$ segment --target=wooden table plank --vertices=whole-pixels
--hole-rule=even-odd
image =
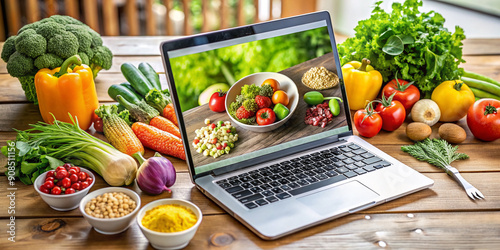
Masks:
[[[433,187],[387,203],[368,209],[363,213],[381,213],[388,212],[395,213],[418,212],[434,212],[447,211],[451,212],[464,211],[490,211],[497,210],[500,206],[500,185],[497,184],[500,177],[500,173],[496,172],[486,172],[482,173],[462,173],[463,177],[482,192],[486,196],[486,200],[479,201],[475,202],[469,199],[461,187],[450,177],[443,173],[423,173],[428,177],[436,181]],[[190,182],[189,174],[185,173],[177,173],[177,181],[172,188],[172,194],[164,193],[157,196],[153,196],[142,193],[139,188],[135,185],[128,187],[141,195],[142,205],[157,199],[168,198],[180,198],[189,200],[198,205],[205,215],[211,215],[225,213],[222,209],[218,207],[215,203],[209,200]],[[56,217],[67,216],[72,217],[77,216],[81,216],[79,208],[68,212],[59,212],[52,209],[40,198],[38,193],[34,189],[32,185],[28,186],[16,181],[16,218]],[[3,201],[0,205],[0,218],[8,218],[8,203]],[[100,177],[96,177],[96,185],[92,187],[91,191],[109,186]],[[0,182],[0,197],[6,197],[9,193],[8,187],[6,182]]]
[[[449,248],[469,249],[473,248],[488,249],[496,249],[500,243],[500,216],[495,212],[462,212],[458,213],[422,213],[400,214],[366,214],[360,213],[351,215],[322,224],[274,241],[265,241],[259,238],[231,217],[227,215],[204,216],[203,220],[194,237],[185,249],[260,249],[374,249],[382,246],[393,249],[410,248],[418,249]],[[3,249],[11,249],[28,248],[34,245],[43,246],[50,244],[51,248],[92,249],[97,248],[116,249],[152,249],[136,223],[123,233],[111,236],[99,234],[82,217],[76,218],[58,217],[60,218],[16,219],[16,243],[9,242],[6,235],[0,238],[0,243]],[[11,222],[3,218],[0,222],[4,225]]]

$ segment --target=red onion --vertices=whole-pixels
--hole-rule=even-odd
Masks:
[[[137,171],[136,180],[138,185],[141,190],[147,193],[152,194],[160,194],[164,191],[172,192],[169,188],[175,183],[176,179],[176,173],[175,169],[172,164],[168,159],[163,157],[157,153],[152,157],[146,160],[139,152],[133,155],[139,162],[141,165]]]

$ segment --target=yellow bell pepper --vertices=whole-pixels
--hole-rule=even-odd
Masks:
[[[464,84],[462,80],[452,80],[443,82],[434,89],[431,96],[431,99],[438,104],[441,112],[440,120],[438,121],[445,122],[452,122],[457,121],[464,117],[467,113],[469,108],[475,101],[475,97],[473,93],[468,86]]]
[[[381,88],[383,79],[381,73],[376,70],[370,65],[370,61],[365,58],[361,61],[363,62],[353,61],[342,66],[342,72],[344,80],[344,83],[348,100],[349,106],[352,110],[356,110],[365,108],[366,104],[376,98]]]
[[[98,100],[92,71],[89,66],[82,64],[81,58],[77,55],[68,58],[59,68],[51,69],[40,69],[35,76],[35,85],[38,98],[40,112],[44,121],[52,124],[55,116],[56,120],[72,123],[69,114],[74,118],[78,118],[79,127],[84,130],[88,129],[92,123],[92,119],[95,109],[98,108]],[[68,67],[73,64],[78,65],[72,69]]]

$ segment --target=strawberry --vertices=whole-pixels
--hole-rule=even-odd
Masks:
[[[237,109],[236,113],[236,117],[239,119],[247,119],[253,116],[254,116],[254,112],[253,112],[246,110],[242,105],[241,107]]]
[[[255,102],[257,103],[258,107],[258,109],[268,108],[270,107],[272,103],[270,98],[266,96],[257,95],[255,98]]]

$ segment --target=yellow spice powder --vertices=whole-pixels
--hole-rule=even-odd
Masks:
[[[185,230],[193,226],[197,221],[197,217],[190,209],[180,205],[174,204],[167,204],[165,205],[161,205],[147,211],[141,222],[143,226],[151,230],[159,232],[177,232]]]

